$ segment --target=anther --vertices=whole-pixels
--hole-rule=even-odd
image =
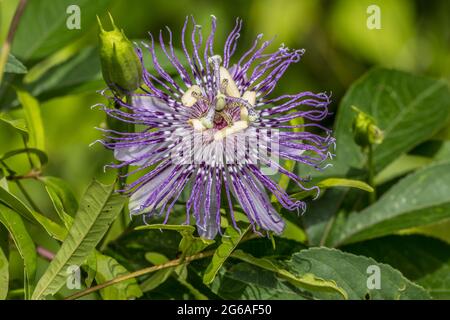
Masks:
[[[192,85],[183,95],[181,98],[182,104],[187,107],[192,107],[202,95],[202,93],[201,88],[197,85]]]
[[[219,71],[221,83],[225,80],[229,81],[228,82],[226,86],[225,93],[229,96],[237,98],[240,98],[240,93],[237,86],[231,76],[228,70],[225,68],[221,66],[219,69]]]

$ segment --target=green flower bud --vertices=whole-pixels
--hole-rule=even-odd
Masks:
[[[363,148],[367,147],[374,144],[381,144],[384,138],[384,135],[380,128],[377,127],[373,118],[367,114],[363,112],[356,107],[352,106],[353,110],[358,113],[357,114],[353,122],[353,130],[354,140],[357,144]]]
[[[125,95],[134,91],[140,87],[142,80],[142,66],[133,46],[133,45],[124,34],[123,30],[119,30],[115,24],[111,15],[109,14],[113,30],[109,31],[105,31],[97,15],[97,18],[100,30],[99,33],[100,57],[103,77],[108,86],[117,93],[121,95]]]

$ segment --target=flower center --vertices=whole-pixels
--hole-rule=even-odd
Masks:
[[[211,102],[206,96],[206,92],[198,85],[193,85],[187,89],[181,98],[183,105],[190,108],[198,106],[203,103],[207,106],[207,110],[201,116],[187,120],[188,122],[196,131],[214,130],[214,140],[220,140],[230,135],[246,129],[250,123],[256,121],[259,116],[257,112],[254,108],[256,103],[256,91],[246,91],[241,94],[239,89],[230,73],[225,67],[221,66],[222,60],[221,56],[215,55],[208,59],[213,74],[212,87],[215,92],[214,97]]]

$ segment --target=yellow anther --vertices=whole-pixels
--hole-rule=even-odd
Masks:
[[[226,79],[227,83],[225,90],[225,93],[229,96],[237,98],[240,98],[240,93],[237,86],[234,81],[229,72],[227,69],[221,66],[219,69],[220,81],[222,84]]]
[[[250,105],[254,107],[256,103],[256,92],[254,91],[245,91],[242,96],[242,99],[248,102]]]
[[[181,98],[182,104],[187,107],[191,107],[197,102],[198,98],[199,97],[200,97],[202,93],[201,88],[197,85],[192,85],[192,86],[188,88],[188,89],[183,95]]]

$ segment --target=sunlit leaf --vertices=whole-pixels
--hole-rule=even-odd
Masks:
[[[330,243],[335,246],[374,238],[394,233],[404,229],[426,225],[450,218],[450,162],[430,166],[416,172],[403,179],[380,198],[376,203],[360,212],[352,212],[343,223],[333,228],[331,236]]]
[[[45,151],[45,144],[44,127],[42,121],[39,102],[27,92],[20,89],[16,89],[17,97],[23,108],[27,125],[29,136],[28,147],[30,147]],[[34,166],[40,167],[38,160],[34,160]]]
[[[102,14],[110,2],[110,0],[100,0],[96,1],[82,0],[75,1],[67,0],[54,1],[50,0],[34,0],[27,3],[16,32],[12,49],[13,54],[24,62],[43,58],[54,52],[78,38],[96,22],[95,18],[96,14]],[[70,15],[76,14],[75,11],[66,12],[70,5],[77,5],[80,11],[80,29],[69,29],[66,24]],[[30,38],[31,29],[33,37]]]
[[[124,204],[125,199],[121,196],[114,193],[114,185],[104,185],[94,181],[87,190],[81,202],[80,208],[76,215],[68,236],[63,243],[60,249],[46,271],[37,284],[32,296],[33,299],[38,299],[45,298],[45,296],[55,294],[65,282],[67,268],[71,265],[81,265],[96,246],[106,232],[111,223],[121,210]]]
[[[25,282],[26,297],[30,296],[34,282],[37,264],[36,259],[37,261],[36,249],[33,241],[25,227],[25,226],[20,216],[15,212],[6,206],[0,203],[0,221],[7,229],[11,235],[14,242],[24,262]]]
[[[203,282],[206,284],[210,284],[213,282],[216,275],[223,264],[229,257],[250,228],[250,226],[246,228],[239,233],[233,226],[228,226],[225,231],[224,235],[222,238],[222,243],[218,247],[215,252],[210,263],[207,268],[203,276]]]

